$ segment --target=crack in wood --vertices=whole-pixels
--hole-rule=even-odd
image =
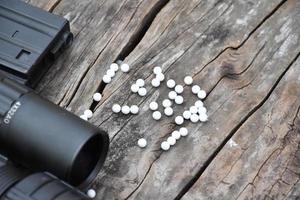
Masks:
[[[208,27],[204,30],[202,34],[198,37],[196,39],[184,52],[184,53],[175,60],[169,65],[165,71],[166,74],[170,68],[171,70],[172,65],[174,64],[184,56],[184,55],[193,45],[205,32],[209,30],[214,23],[219,19],[217,18],[211,23],[210,23]],[[161,52],[166,48],[175,40],[181,35],[188,30],[195,24],[205,17],[213,8],[212,8],[200,18],[201,19],[196,21],[193,25],[188,27],[182,34],[180,34],[173,40],[164,47],[160,52]],[[95,106],[95,105],[91,107],[93,110],[97,109],[100,105],[104,104],[107,99],[109,99],[109,95],[103,102],[103,100]],[[220,17],[226,13],[226,12],[230,7],[232,4],[232,0],[225,10],[221,13],[219,17]],[[120,84],[110,95],[110,96],[114,94],[122,85]],[[104,86],[100,91],[101,93],[104,89]],[[137,70],[137,72],[135,73],[137,73],[141,70]],[[150,77],[151,75],[147,76]],[[124,80],[127,81],[128,79]],[[152,59],[151,57],[150,61]],[[144,64],[146,64],[145,62]]]
[[[200,177],[209,165],[215,158],[217,155],[223,148],[226,144],[234,135],[245,122],[267,101],[272,93],[283,77],[290,68],[296,61],[300,55],[300,51],[287,67],[285,70],[279,77],[268,93],[261,102],[244,117],[241,121],[230,133],[216,149],[211,155],[204,163],[203,165],[196,174],[186,185],[179,193],[176,197],[175,199],[181,199],[181,198],[194,184]]]
[[[133,34],[128,43],[123,48],[117,57],[115,61],[120,60],[124,60],[134,49],[140,42],[143,38],[149,28],[157,15],[169,1],[170,0],[162,0],[157,3],[157,4],[153,6],[152,10],[145,16],[141,24],[142,24],[139,30],[137,30],[135,34]],[[104,90],[106,86],[103,81],[102,81],[98,87],[97,92],[103,93]],[[142,2],[137,6],[137,7],[134,12],[127,24],[125,28],[126,28],[134,16],[138,8]],[[90,107],[91,110],[95,110],[96,107],[97,109],[97,102],[93,102]],[[98,58],[94,61],[96,62]]]
[[[49,0],[46,6],[45,5],[45,9],[49,11],[49,12],[53,12],[53,11],[59,4],[59,2],[60,4],[62,0]]]

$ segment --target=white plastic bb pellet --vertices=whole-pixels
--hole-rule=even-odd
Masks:
[[[191,85],[193,82],[193,78],[190,76],[186,76],[184,79],[184,83],[187,85]]]
[[[192,115],[190,111],[187,110],[183,112],[183,115],[184,119],[188,119],[186,120],[190,119],[191,115]]]
[[[130,108],[130,112],[133,114],[138,114],[139,110],[139,107],[136,105],[132,105]]]
[[[138,93],[139,95],[143,97],[144,96],[146,96],[147,92],[146,88],[139,88]]]
[[[175,87],[175,91],[177,94],[181,94],[182,93],[184,89],[182,85],[176,85]]]
[[[192,93],[194,94],[198,94],[201,89],[198,85],[194,85],[193,87],[192,85]]]
[[[157,74],[161,74],[162,72],[162,68],[158,66],[156,66],[155,68],[154,66],[153,73],[157,75]]]
[[[84,113],[84,114],[88,119],[92,117],[93,116],[93,112],[92,111],[88,109],[89,110],[85,110]]]
[[[93,100],[97,102],[101,101],[102,97],[102,95],[98,92],[93,95]]]
[[[175,119],[175,123],[178,125],[182,125],[184,121],[184,118],[181,116],[177,116]]]
[[[149,105],[150,110],[154,111],[158,109],[158,103],[156,102],[151,102]]]
[[[204,90],[200,90],[197,95],[199,97],[197,98],[204,99],[206,96],[206,92]]]
[[[168,142],[170,146],[172,146],[176,144],[176,139],[172,137],[168,137],[167,139],[167,143]]]
[[[163,107],[167,108],[165,107],[171,107],[172,103],[169,99],[164,99],[162,103]]]
[[[180,135],[184,137],[188,135],[188,131],[187,128],[183,127],[179,129]]]
[[[137,93],[139,90],[139,86],[137,84],[133,84],[131,87],[131,91],[134,93]]]
[[[153,112],[152,116],[154,120],[160,120],[161,118],[161,113],[158,111],[154,111],[156,112]]]
[[[161,83],[165,78],[164,74],[161,73],[156,75],[156,79],[158,79]]]
[[[106,75],[103,76],[103,82],[108,84],[109,83],[111,82],[111,77],[106,74]]]
[[[89,189],[87,192],[88,197],[91,198],[95,198],[96,196],[96,191],[93,189]]]
[[[165,115],[168,116],[172,116],[173,114],[173,109],[170,107],[166,107],[164,110]]]
[[[142,148],[145,148],[147,146],[147,142],[146,139],[142,138],[141,137],[138,141],[138,146]]]
[[[174,131],[173,131],[171,135],[173,135],[171,136],[177,140],[179,140],[181,136],[180,132],[176,130]]]
[[[142,87],[145,85],[145,81],[142,79],[137,79],[136,84],[137,86]]]
[[[121,110],[121,106],[118,104],[114,104],[112,107],[112,111],[115,113],[119,113]]]
[[[117,72],[119,68],[118,64],[114,63],[113,62],[110,66],[110,70],[111,69],[115,72]]]
[[[130,112],[130,107],[126,105],[122,106],[121,110],[123,114],[129,114]]]
[[[161,149],[165,151],[168,151],[170,148],[170,144],[166,141],[165,141],[161,143]]]
[[[175,87],[176,86],[176,82],[172,79],[169,79],[167,82],[167,87],[171,89]]]
[[[152,79],[151,83],[153,87],[157,87],[156,88],[160,86],[160,82],[159,79],[155,78],[153,79]]]
[[[182,104],[184,100],[182,96],[178,95],[177,95],[175,99],[175,103],[179,105]]]
[[[128,64],[124,63],[122,65],[121,63],[120,69],[121,67],[121,71],[126,73],[129,72],[130,68]]]
[[[170,91],[168,95],[168,98],[172,100],[174,100],[176,98],[177,94],[175,91]]]

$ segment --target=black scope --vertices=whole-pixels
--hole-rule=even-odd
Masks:
[[[92,182],[98,173],[104,162],[107,154],[109,143],[109,139],[107,133],[60,107],[42,98],[36,94],[31,89],[5,77],[0,76],[0,153],[8,158],[15,163],[34,171],[46,171],[52,174],[76,187],[83,188]]]
[[[36,172],[38,173],[32,173],[20,167],[8,162],[2,162],[0,168],[0,200],[88,200],[89,198],[79,190],[62,181],[58,179],[54,176],[48,173]]]

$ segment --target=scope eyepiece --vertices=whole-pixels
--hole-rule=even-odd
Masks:
[[[38,171],[47,171],[67,182],[75,186],[82,188],[86,187],[97,175],[105,160],[108,151],[109,141],[107,133],[54,104],[40,97],[30,89],[20,84],[5,77],[0,77],[0,153],[6,156],[11,160],[25,167]]]
[[[32,174],[24,169],[16,166],[9,163],[7,163],[0,167],[0,200],[38,200],[36,199],[43,200],[88,200],[89,198],[84,194],[77,189],[58,179],[54,176],[50,174],[40,172]]]

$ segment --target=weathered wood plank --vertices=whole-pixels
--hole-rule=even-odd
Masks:
[[[92,122],[108,130],[112,139],[111,152],[104,170],[100,175],[96,185],[100,194],[98,198],[115,199],[123,199],[128,197],[140,199],[171,199],[177,196],[205,164],[224,140],[263,103],[289,65],[299,52],[299,38],[298,22],[294,20],[299,14],[295,1],[288,1],[253,34],[251,33],[280,2],[275,2],[270,8],[270,1],[261,1],[257,4],[223,1],[216,5],[210,1],[207,6],[196,6],[200,3],[193,0],[192,4],[186,4],[177,12],[184,13],[174,20],[166,18],[166,13],[171,12],[179,3],[171,0],[158,16],[143,39],[138,47],[126,58],[126,62],[132,64],[133,70],[128,76],[119,76],[116,82],[105,88],[104,93],[106,100],[99,105]],[[159,147],[160,142],[174,129],[173,119],[165,118],[159,123],[152,121],[147,105],[151,100],[156,99],[160,102],[166,95],[169,90],[163,87],[159,91],[151,90],[146,100],[131,94],[129,88],[132,83],[139,77],[145,78],[148,82],[152,79],[151,70],[154,65],[161,65],[164,69],[168,78],[174,78],[181,82],[185,74],[194,74],[195,81],[205,89],[211,92],[206,101],[212,121],[204,125],[187,125],[192,132],[188,138],[182,141],[170,152],[161,154]],[[139,116],[125,117],[118,115],[112,115],[110,110],[111,106],[115,102],[141,105],[141,112]],[[194,21],[193,26],[181,35],[176,34],[176,27],[183,27],[184,17],[189,18],[186,13],[192,15]],[[159,23],[163,18],[172,22],[165,23],[172,27],[161,35],[162,39],[150,39],[158,34],[157,27],[165,27]],[[140,150],[136,145],[136,140],[142,136],[146,137],[150,144],[146,150]],[[195,99],[191,95],[184,107],[188,107]],[[201,20],[195,18],[196,13],[206,13]],[[251,35],[244,45],[237,49],[228,47],[238,47]],[[183,107],[174,109],[178,113],[183,111]],[[153,42],[149,46],[144,40]],[[230,121],[223,116],[230,116]],[[245,19],[245,13],[250,16]]]
[[[243,125],[227,143],[199,179],[182,199],[231,199],[285,199],[290,190],[295,189],[294,186],[300,179],[300,111],[300,81],[299,77],[300,73],[300,58],[289,70],[280,82],[278,86],[264,105]],[[289,199],[296,199],[297,196],[290,195]]]
[[[126,61],[133,67],[128,75],[118,73],[112,84],[106,86],[103,92],[104,100],[98,105],[92,122],[108,131],[112,141],[110,154],[104,170],[99,176],[95,184],[98,194],[97,199],[172,199],[182,196],[193,182],[203,173],[190,192],[185,195],[184,199],[198,199],[199,195],[204,198],[209,194],[213,198],[228,198],[237,196],[241,199],[268,192],[272,195],[285,195],[291,198],[299,194],[299,171],[298,160],[289,162],[286,157],[292,158],[298,147],[294,144],[300,138],[294,137],[298,129],[288,132],[286,126],[280,126],[275,139],[266,124],[274,130],[280,125],[275,122],[287,123],[295,114],[298,101],[299,89],[291,93],[299,73],[299,61],[290,68],[290,64],[299,52],[299,23],[295,19],[299,18],[299,3],[295,0],[291,0],[282,5],[280,0],[250,0],[241,2],[226,0],[203,1],[199,0],[186,1],[178,0],[171,1],[158,13],[167,1],[151,0],[106,1],[30,0],[31,3],[60,15],[70,17],[72,30],[75,35],[74,45],[57,61],[37,89],[42,95],[56,103],[78,114],[91,105],[92,101],[91,96],[98,88],[109,64],[120,57],[126,57]],[[159,149],[160,142],[176,127],[173,122],[173,118],[165,118],[158,123],[152,120],[148,108],[149,102],[154,99],[160,101],[165,98],[169,90],[162,86],[159,91],[151,89],[146,98],[141,98],[131,94],[129,87],[138,78],[145,78],[149,83],[153,76],[151,70],[156,65],[161,65],[168,78],[172,78],[181,83],[185,74],[193,75],[197,84],[210,92],[205,102],[209,110],[210,120],[207,124],[186,124],[191,133],[189,137],[181,140],[170,152],[162,153]],[[141,105],[140,115],[130,117],[111,114],[111,107],[114,102]],[[184,106],[175,108],[175,113],[180,113],[197,99],[186,90],[184,95],[188,97]],[[226,145],[217,157],[218,149],[235,133],[232,139],[241,147],[234,151]],[[149,145],[144,151],[135,146],[137,139],[142,136],[147,138]],[[225,182],[219,182],[222,175],[217,169],[229,170],[233,170],[227,176]],[[258,124],[254,127],[260,130],[252,134],[253,121]],[[145,30],[157,12],[158,14],[148,30]],[[282,113],[271,102],[282,107],[286,112]],[[251,155],[257,153],[259,160],[251,160]],[[249,168],[241,169],[239,164],[250,164]],[[234,172],[250,172],[236,177]],[[215,159],[206,170],[206,166],[215,155]],[[235,164],[228,165],[229,160],[236,160]],[[274,88],[279,81],[279,86],[273,94]],[[259,173],[255,179],[251,179],[255,173]],[[288,68],[288,74],[281,79]],[[285,138],[284,143],[277,138]],[[221,185],[221,190],[213,190]],[[263,163],[261,170],[256,169]],[[266,157],[274,151],[273,156]],[[144,31],[145,35],[139,43]],[[279,146],[281,150],[273,150]],[[266,147],[268,151],[260,151]],[[266,179],[271,182],[265,184]],[[231,116],[229,121],[226,116]],[[285,183],[295,184],[290,186]],[[262,186],[258,188],[253,185]]]

